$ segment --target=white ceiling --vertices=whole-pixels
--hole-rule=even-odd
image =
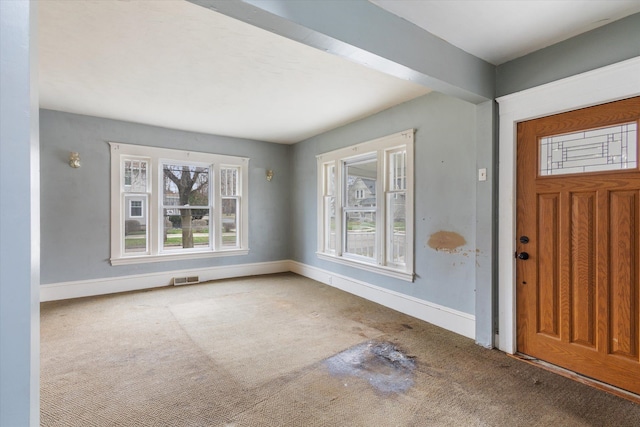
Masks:
[[[186,130],[282,143],[294,143],[367,116],[427,93],[428,88],[390,76],[282,37],[182,0],[147,1],[141,0],[49,0],[38,2],[40,105],[45,108]],[[591,0],[579,1],[427,1],[371,0],[377,4],[463,49],[492,63],[500,63],[640,10],[640,1]]]
[[[511,60],[630,15],[640,12],[640,0],[368,0],[382,8],[419,26],[455,46],[494,65],[498,65]]]
[[[430,92],[427,88],[364,67],[330,54],[290,40],[185,1],[49,1],[39,2],[40,106],[45,108],[207,133],[283,143],[294,143]]]

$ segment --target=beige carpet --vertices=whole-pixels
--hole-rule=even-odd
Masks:
[[[41,343],[41,421],[43,426],[519,426],[640,426],[640,406],[510,358],[498,351],[484,349],[465,338],[294,274],[282,274],[125,294],[42,304]]]

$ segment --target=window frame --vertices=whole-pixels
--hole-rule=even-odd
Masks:
[[[242,182],[242,170],[237,165],[225,164],[221,164],[217,175],[221,181],[222,179],[222,175],[221,173],[223,169],[227,171],[233,169],[237,169],[236,177],[235,194],[228,194],[228,182],[225,188],[227,189],[227,193],[223,194],[222,187],[222,182],[217,186],[220,203],[220,220],[218,230],[218,244],[220,248],[227,248],[224,250],[230,250],[238,248],[241,246],[240,237],[238,230],[238,226],[239,218],[242,217],[241,213],[238,208],[238,206],[242,206],[242,195],[239,182]],[[224,226],[225,222],[223,216],[224,214],[223,209],[224,201],[227,200],[235,200],[236,210],[235,209],[236,239],[235,245],[231,246],[225,246],[223,232],[219,230],[226,228]]]
[[[356,195],[359,190],[355,190],[355,198],[356,204],[350,206],[349,199],[348,182],[343,180],[339,186],[342,191],[342,202],[341,206],[342,210],[341,217],[342,224],[347,224],[349,214],[354,214],[367,215],[372,214],[376,216],[376,224],[374,238],[373,256],[369,257],[364,255],[349,252],[347,247],[348,243],[348,227],[342,227],[341,240],[341,256],[345,258],[366,263],[371,263],[371,260],[377,261],[380,233],[377,200],[377,190],[376,193],[376,206],[362,206],[357,203],[361,200]],[[376,188],[379,181],[377,174],[379,170],[378,158],[377,153],[372,152],[370,153],[344,159],[339,162],[343,172],[342,176],[349,176],[348,168],[369,163],[376,163]]]
[[[317,254],[318,258],[347,265],[411,282],[414,281],[414,128],[387,136],[318,155],[317,160]],[[346,213],[353,211],[353,207],[347,207],[346,182],[347,166],[368,159],[375,158],[377,162],[376,189],[376,209],[369,209],[376,214],[375,259],[369,258],[346,252]],[[388,255],[392,249],[393,231],[389,199],[393,194],[405,194],[405,246],[404,263],[391,262]],[[405,151],[403,190],[392,186],[389,171],[391,154]],[[330,225],[328,204],[332,198],[335,205],[335,223]],[[335,235],[335,248],[331,248],[331,232]],[[331,177],[327,175],[333,170],[334,186],[330,188]]]
[[[114,142],[109,142],[111,155],[111,254],[110,261],[111,265],[121,265],[225,256],[245,255],[249,253],[248,240],[248,193],[249,158],[217,154],[179,150]],[[164,217],[163,192],[163,165],[172,163],[209,167],[209,248],[183,248],[176,250],[163,248]],[[125,209],[130,209],[125,200],[130,197],[125,190],[124,161],[132,158],[147,161],[147,173],[146,212],[147,230],[147,250],[143,253],[125,253],[124,241],[125,225]],[[236,215],[237,245],[233,247],[222,247],[222,232],[221,193],[219,189],[221,167],[238,167],[237,197],[239,201]]]

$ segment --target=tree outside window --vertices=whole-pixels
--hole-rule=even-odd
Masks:
[[[244,255],[248,253],[248,158],[209,153],[191,152],[153,147],[118,143],[111,143],[111,264],[116,265],[229,255]]]
[[[181,237],[180,241],[172,243],[168,234],[165,236],[164,247],[178,246],[187,249],[197,246],[209,246],[209,233],[198,233],[198,240],[194,239],[194,233],[193,220],[200,220],[204,217],[209,218],[210,209],[209,200],[209,180],[210,172],[209,167],[202,167],[182,164],[163,164],[164,193],[163,198],[166,206],[177,198],[177,208],[166,209],[165,215],[170,218],[170,213],[179,210],[180,222],[168,220],[172,225],[181,228]]]

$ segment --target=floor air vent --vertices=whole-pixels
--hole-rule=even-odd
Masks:
[[[192,284],[199,283],[199,276],[189,276],[187,277],[177,277],[173,278],[173,284],[174,286],[187,285]]]

